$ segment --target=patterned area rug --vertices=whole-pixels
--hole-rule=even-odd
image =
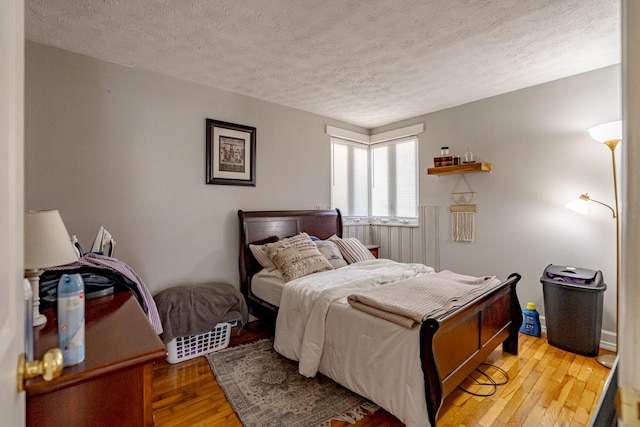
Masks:
[[[330,426],[332,420],[353,423],[379,408],[375,405],[320,374],[313,378],[306,378],[298,373],[297,364],[277,354],[273,349],[272,339],[264,339],[257,342],[227,349],[209,354],[207,358],[218,383],[225,393],[229,402],[245,427],[288,426],[305,427]]]

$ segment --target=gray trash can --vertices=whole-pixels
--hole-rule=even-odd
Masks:
[[[575,353],[587,356],[597,356],[600,342],[603,307],[603,292],[607,289],[601,271],[550,264],[546,267],[540,280],[543,286],[544,308],[548,342],[553,346]]]

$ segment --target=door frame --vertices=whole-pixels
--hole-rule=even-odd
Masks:
[[[640,170],[637,165],[640,160],[640,78],[640,57],[637,50],[640,43],[640,29],[638,25],[640,18],[640,2],[633,0],[622,0],[622,56],[623,114],[624,131],[622,146],[623,171],[622,179],[621,246],[621,280],[619,316],[620,322],[618,329],[621,335],[619,339],[619,389],[635,390],[635,399],[640,397],[640,362],[640,313],[637,309],[640,305],[640,243]]]
[[[25,306],[23,282],[24,273],[23,268],[24,176],[24,49],[25,45],[24,26],[24,0],[2,0],[0,4],[0,50],[2,57],[0,64],[0,207],[0,235],[4,237],[0,241],[0,314],[0,397],[0,417],[3,425],[21,426],[25,425],[25,393],[17,393],[16,373],[18,354],[24,350],[25,315],[24,310]]]

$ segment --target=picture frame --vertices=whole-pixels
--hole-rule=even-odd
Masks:
[[[206,123],[206,184],[249,186],[256,186],[256,128],[207,118]]]

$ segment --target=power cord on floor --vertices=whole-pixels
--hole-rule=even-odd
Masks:
[[[508,383],[509,379],[508,373],[499,367],[492,364],[486,363],[482,363],[481,365],[489,366],[497,370],[505,378],[499,382],[495,380],[488,374],[484,371],[478,368],[474,370],[482,375],[481,376],[485,377],[487,382],[481,382],[479,378],[471,374],[469,376],[477,385],[482,386],[488,386],[492,387],[492,391],[488,393],[479,393],[473,392],[462,387],[458,386],[459,389],[465,392],[474,396],[485,397],[491,396],[496,393],[498,386],[503,385]]]

